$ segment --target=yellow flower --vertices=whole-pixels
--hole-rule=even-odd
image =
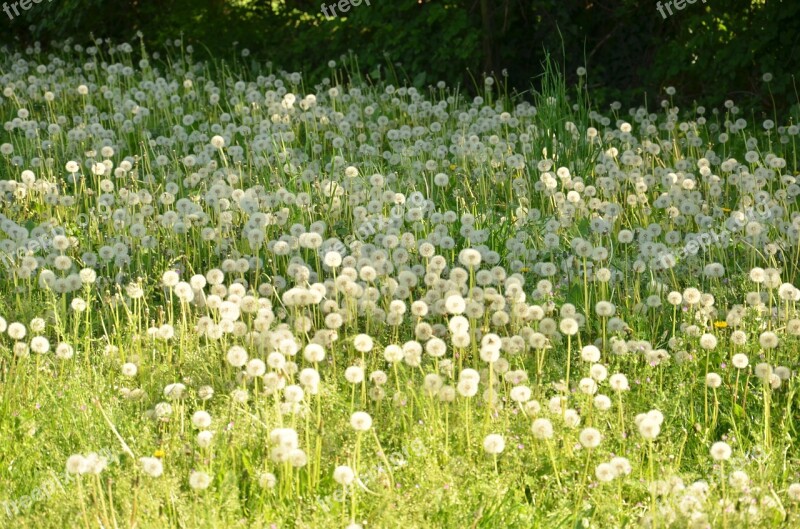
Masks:
[[[520,269],[520,272],[525,273],[531,272],[529,267],[524,267]]]
[[[154,457],[161,458],[163,458],[165,455],[165,451],[161,449],[157,449],[154,453]]]
[[[454,170],[458,168],[457,167],[455,164],[451,164],[449,167],[450,170]]]
[[[729,208],[723,208],[725,207],[721,208],[723,212],[727,213],[731,211],[731,209]]]
[[[723,321],[717,321],[715,322],[714,323],[714,327],[719,329],[726,328],[727,328],[728,325],[727,322]]]

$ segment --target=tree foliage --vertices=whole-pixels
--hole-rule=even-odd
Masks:
[[[74,42],[88,41],[91,35],[99,38],[130,39],[140,30],[150,45],[177,38],[222,57],[232,51],[249,48],[252,58],[291,70],[301,70],[314,80],[329,74],[327,62],[345,55],[355,55],[362,70],[421,85],[443,80],[462,83],[469,89],[482,73],[507,74],[508,85],[524,91],[534,83],[546,53],[562,58],[562,69],[572,76],[578,66],[587,66],[589,89],[596,99],[636,102],[656,100],[667,86],[675,86],[684,103],[718,104],[729,96],[738,103],[785,109],[798,102],[793,76],[800,68],[800,3],[795,0],[712,0],[695,2],[663,20],[654,3],[631,0],[374,0],[349,9],[346,17],[325,18],[318,0],[61,0],[57,2],[36,4],[22,16],[9,22],[12,37],[25,44],[71,38]],[[766,71],[774,75],[769,87],[761,79]]]

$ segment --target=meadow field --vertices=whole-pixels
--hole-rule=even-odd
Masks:
[[[331,61],[329,78],[310,86],[301,74],[253,63],[246,49],[236,62],[201,61],[180,41],[155,51],[138,44],[98,42],[94,47],[63,44],[55,53],[33,47],[0,55],[0,528],[189,528],[800,528],[798,345],[800,341],[800,194],[796,118],[762,114],[724,100],[715,108],[673,106],[671,86],[646,108],[594,108],[583,68],[577,86],[567,86],[554,62],[543,65],[542,88],[520,96],[509,94],[502,76],[478,79],[477,96],[439,82],[423,90],[366,76],[347,58]]]

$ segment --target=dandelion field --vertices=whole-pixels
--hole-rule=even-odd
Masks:
[[[756,117],[730,100],[714,109],[674,107],[668,95],[652,108],[594,110],[584,82],[567,87],[552,64],[545,65],[543,88],[524,99],[507,95],[502,78],[485,80],[476,99],[441,83],[425,91],[364,80],[352,61],[333,62],[328,82],[308,87],[301,74],[251,67],[246,57],[231,65],[197,61],[190,47],[171,45],[156,54],[130,44],[64,47],[59,53],[3,52],[0,66],[0,372],[0,528],[309,527],[731,528],[800,526],[800,472],[797,447],[800,244],[798,128],[789,116]]]

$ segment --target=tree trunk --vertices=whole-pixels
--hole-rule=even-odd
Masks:
[[[482,27],[482,37],[483,63],[484,73],[489,73],[493,72],[495,66],[494,47],[493,18],[492,0],[480,0]]]

